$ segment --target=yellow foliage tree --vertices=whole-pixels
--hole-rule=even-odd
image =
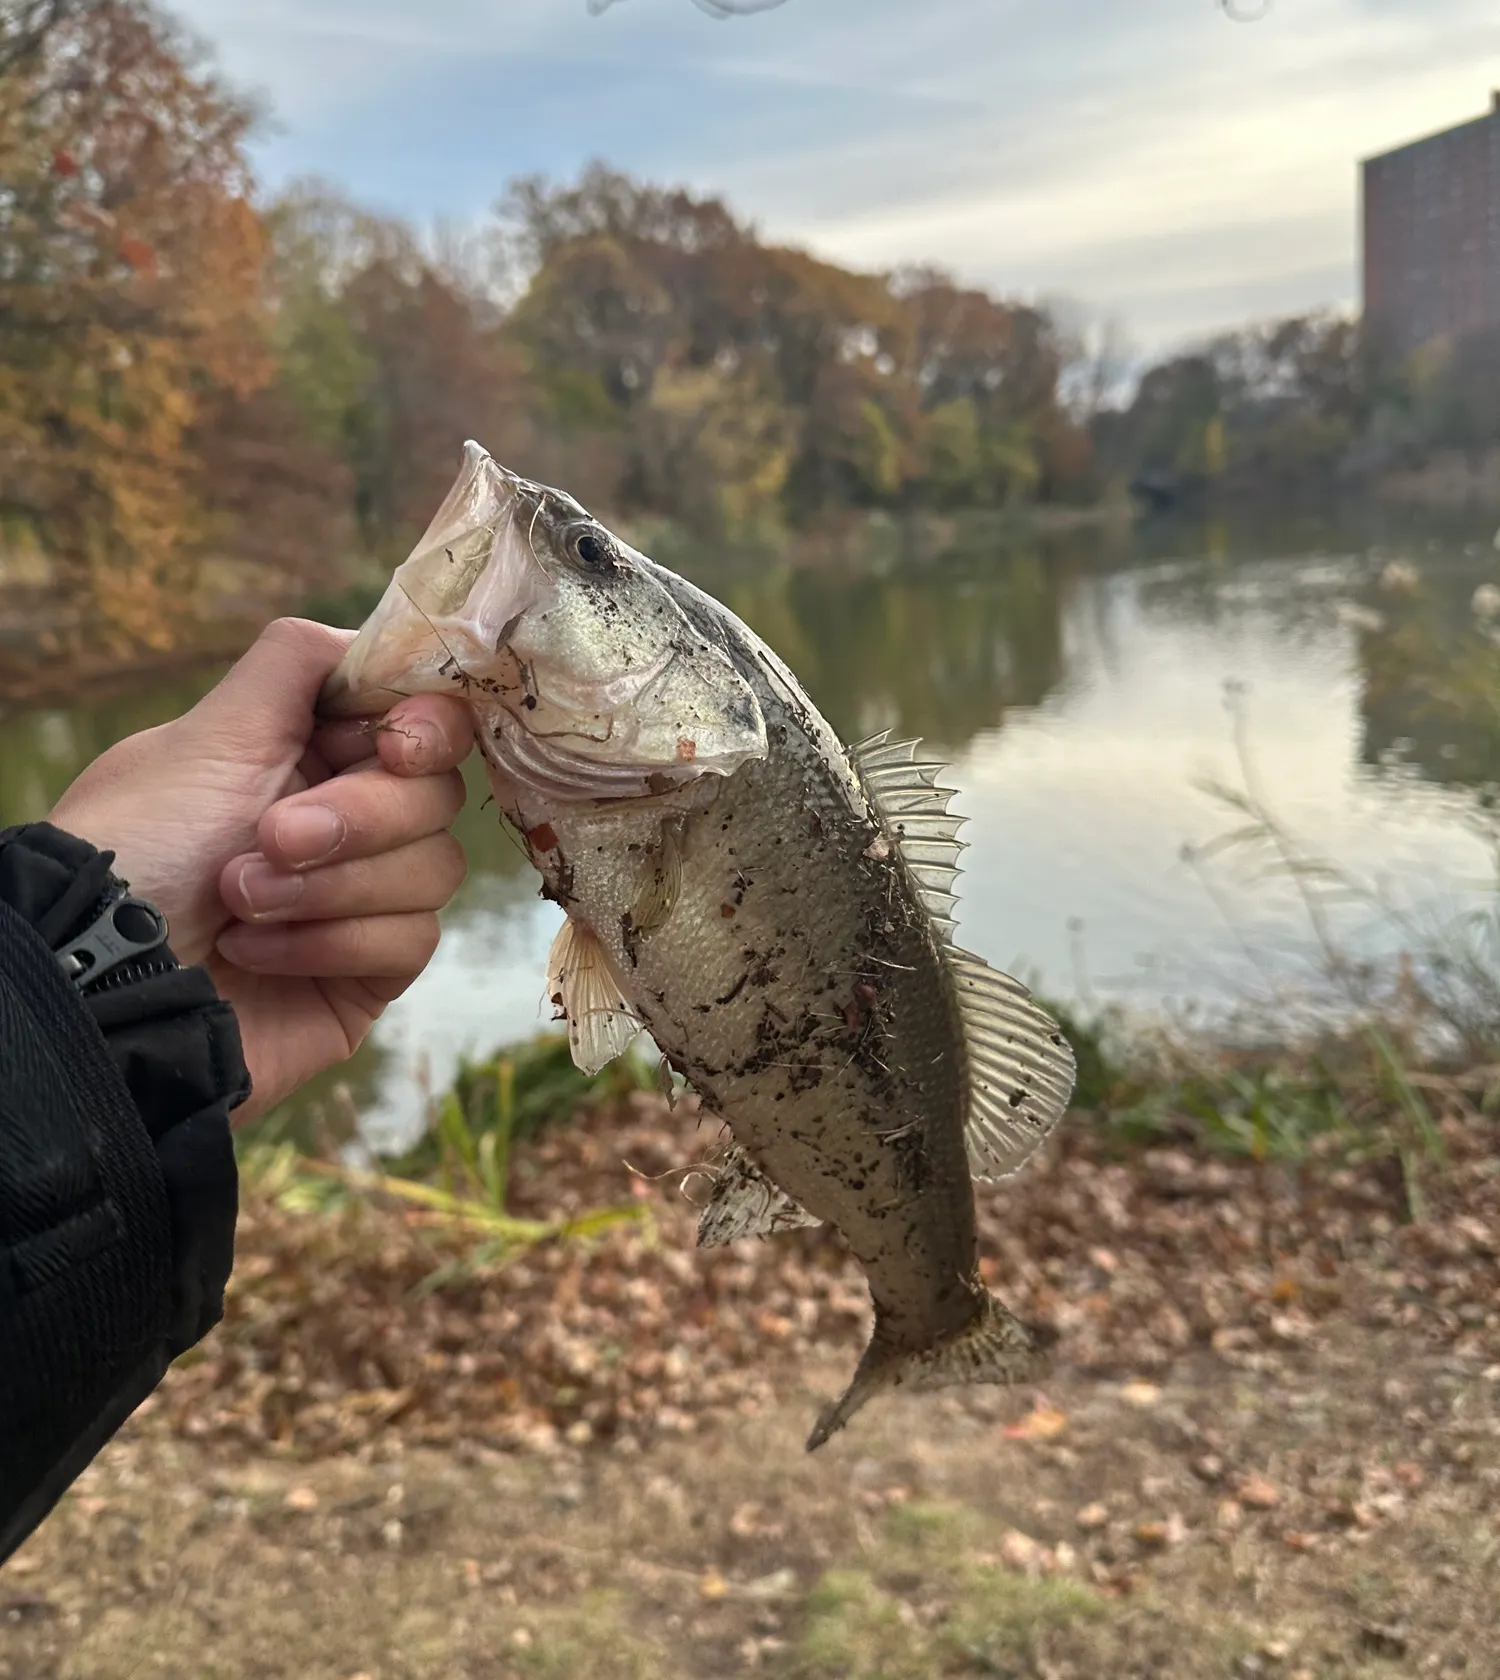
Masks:
[[[262,298],[262,241],[242,147],[250,113],[203,69],[197,52],[144,0],[61,0],[25,39],[0,44],[0,510],[36,535],[79,613],[81,630],[122,642],[166,645],[193,610],[200,561],[216,534],[194,429],[202,416],[267,385],[273,375]]]

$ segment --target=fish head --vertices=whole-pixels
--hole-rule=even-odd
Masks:
[[[325,715],[367,714],[388,709],[397,697],[420,692],[458,692],[474,706],[483,739],[525,780],[525,765],[557,791],[574,775],[578,797],[674,784],[706,774],[726,775],[767,751],[765,720],[754,691],[726,653],[691,625],[654,566],[563,492],[522,479],[469,442],[458,481],[327,683],[319,705]]]

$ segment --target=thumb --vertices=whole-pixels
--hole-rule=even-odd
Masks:
[[[299,758],[314,728],[314,704],[326,678],[334,670],[355,634],[307,620],[287,617],[270,622],[252,646],[188,716],[217,734],[232,730],[236,751],[248,761],[278,763]]]

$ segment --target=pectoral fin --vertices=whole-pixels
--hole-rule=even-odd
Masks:
[[[555,939],[548,958],[548,998],[566,1016],[572,1058],[581,1071],[593,1075],[626,1050],[643,1027],[623,995],[600,942],[592,931],[568,917]]]

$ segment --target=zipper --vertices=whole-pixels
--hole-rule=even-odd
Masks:
[[[93,916],[81,933],[66,941],[56,954],[60,967],[79,992],[85,997],[170,971],[176,964],[170,952],[163,952],[169,933],[166,916],[156,907],[130,893],[124,884],[111,877]]]

